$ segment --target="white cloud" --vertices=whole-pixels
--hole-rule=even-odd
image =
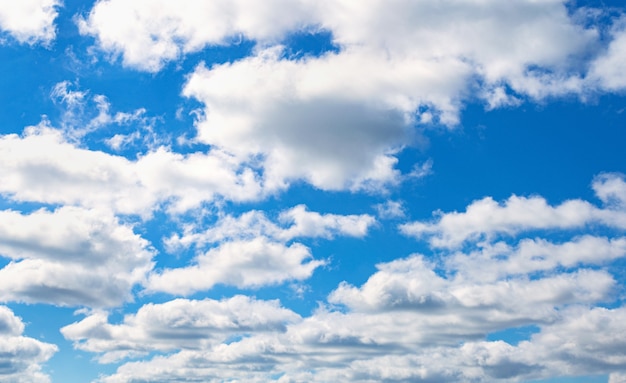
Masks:
[[[405,216],[405,213],[402,201],[393,201],[389,200],[384,203],[378,204],[374,206],[380,218],[383,219],[401,218]]]
[[[111,209],[116,213],[148,215],[161,204],[165,204],[170,211],[180,212],[221,198],[233,201],[257,200],[267,194],[252,168],[243,167],[228,154],[215,150],[205,153],[198,152],[182,155],[163,147],[153,150],[132,161],[123,157],[86,149],[69,142],[60,131],[52,128],[44,121],[38,126],[26,128],[22,136],[12,134],[0,136],[0,162],[4,163],[0,171],[0,193],[16,201],[25,201],[52,204],[62,204]]]
[[[602,209],[588,202],[578,199],[566,201],[557,206],[550,206],[544,198],[536,196],[532,197],[513,196],[501,204],[488,197],[474,202],[466,208],[465,212],[438,213],[437,218],[430,222],[417,221],[401,225],[400,230],[406,235],[427,239],[431,246],[451,248],[458,247],[468,240],[491,239],[499,234],[514,235],[524,231],[546,229],[578,229],[590,224],[600,224],[621,229],[626,228],[626,212],[624,203],[626,192],[625,184],[622,176],[614,174],[607,174],[595,179],[593,186],[596,195],[608,205]],[[619,204],[609,203],[616,200]]]
[[[457,252],[443,253],[439,261],[428,261],[422,256],[416,255],[377,265],[378,270],[360,288],[344,282],[327,297],[331,307],[319,309],[308,317],[289,322],[281,330],[253,334],[238,340],[181,348],[179,352],[121,365],[116,373],[100,380],[107,383],[141,381],[156,382],[167,376],[168,381],[183,381],[191,377],[204,381],[221,381],[225,380],[261,382],[276,379],[281,382],[461,381],[487,382],[546,378],[564,375],[599,374],[618,373],[624,365],[624,308],[610,309],[593,308],[600,302],[609,302],[614,298],[616,282],[610,272],[596,267],[626,255],[626,243],[623,238],[608,239],[586,235],[558,245],[544,240],[522,240],[516,248],[502,243],[482,247],[466,255]],[[519,342],[486,341],[487,334],[525,326],[536,326],[538,332]],[[109,339],[108,333],[100,333],[101,325],[97,325],[87,339]],[[161,339],[153,336],[140,344],[150,345]],[[479,268],[484,273],[474,275]]]
[[[319,237],[331,239],[338,235],[358,237],[364,237],[375,222],[373,217],[365,214],[359,215],[347,215],[325,214],[308,211],[305,205],[299,205],[291,209],[282,211],[278,216],[278,223],[273,223],[262,211],[251,211],[236,217],[228,215],[220,218],[216,224],[201,233],[195,225],[187,225],[182,236],[175,235],[166,240],[166,244],[170,249],[175,250],[180,247],[188,247],[192,245],[200,247],[210,244],[236,239],[252,239],[257,237],[264,236],[280,242],[287,242],[299,237]]]
[[[435,317],[439,315],[450,320],[451,316],[456,316],[455,322],[470,327],[474,331],[482,327],[482,332],[486,333],[532,321],[542,322],[552,320],[556,313],[552,307],[568,304],[585,302],[592,303],[608,298],[616,284],[611,275],[603,271],[579,270],[573,273],[564,273],[546,276],[538,279],[528,279],[526,272],[523,276],[507,275],[494,280],[463,279],[464,270],[447,269],[448,273],[458,272],[457,277],[444,278],[435,273],[435,265],[429,265],[421,256],[413,256],[377,266],[379,271],[370,277],[362,287],[358,288],[343,282],[328,298],[330,303],[345,305],[355,312],[375,312],[391,310],[412,310],[430,315]],[[443,322],[437,332],[444,334],[449,323]],[[415,317],[416,323],[421,320]],[[475,318],[477,322],[473,322],[471,318]]]
[[[138,355],[151,351],[170,351],[182,349],[205,349],[237,337],[247,337],[255,333],[276,332],[285,331],[286,325],[300,320],[299,316],[293,312],[280,306],[279,301],[262,301],[243,296],[237,296],[219,301],[210,299],[198,300],[178,299],[160,304],[149,303],[141,307],[136,314],[126,315],[122,324],[108,324],[106,313],[98,312],[90,313],[82,320],[61,328],[62,334],[69,340],[73,341],[75,348],[82,350],[101,354],[100,360],[105,363],[131,356]]]
[[[58,350],[57,346],[52,344],[44,343],[32,338],[22,336],[24,329],[24,324],[20,318],[16,316],[10,309],[4,306],[0,306],[0,381],[4,382],[19,383],[49,383],[50,379],[47,375],[41,372],[41,365],[51,358]]]
[[[324,382],[335,381],[358,382],[402,382],[465,381],[486,382],[539,379],[567,375],[605,374],[614,371],[617,379],[624,362],[623,309],[610,310],[576,307],[564,310],[553,324],[542,326],[541,331],[527,340],[515,345],[501,341],[467,340],[459,342],[464,336],[459,334],[450,338],[447,344],[440,342],[436,345],[415,342],[416,334],[428,334],[429,328],[415,326],[411,319],[419,318],[402,312],[376,316],[365,316],[356,314],[318,313],[304,321],[288,325],[287,333],[253,335],[232,343],[216,345],[202,350],[187,349],[170,355],[158,356],[150,360],[123,364],[114,375],[102,378],[100,382],[113,383],[135,381],[158,382],[165,378],[169,381],[181,382],[192,377],[197,380],[215,382],[226,380],[260,382],[274,380],[281,382]],[[454,327],[455,323],[448,323],[449,329]],[[380,336],[386,333],[386,342]]]
[[[58,14],[57,9],[62,3],[58,0],[22,0],[18,1],[6,0],[0,0],[0,30],[5,31],[12,35],[15,39],[21,43],[35,44],[36,43],[50,44],[55,37],[55,29],[54,22]]]
[[[288,246],[282,243],[273,241],[264,237],[259,237],[249,240],[239,240],[226,242],[196,257],[193,265],[174,269],[166,269],[157,274],[153,272],[146,286],[148,291],[160,291],[176,294],[186,295],[195,292],[209,289],[218,284],[232,285],[242,288],[254,288],[266,285],[273,285],[295,280],[303,280],[309,278],[315,269],[325,264],[322,260],[313,260],[309,249],[301,244],[295,243]]]
[[[319,188],[329,190],[379,188],[398,181],[399,172],[393,168],[397,160],[391,155],[401,147],[409,133],[403,113],[374,104],[366,106],[359,98],[360,78],[368,72],[367,77],[377,73],[361,67],[362,73],[338,71],[329,62],[345,59],[341,56],[330,55],[322,59],[295,62],[279,59],[280,51],[274,48],[238,62],[207,68],[199,66],[189,78],[183,92],[186,96],[196,98],[204,104],[207,110],[204,117],[198,122],[198,140],[216,146],[245,160],[261,156],[266,184],[282,186],[289,182],[302,179]]]
[[[109,207],[115,211],[124,213],[145,212],[156,203],[156,197],[147,192],[131,162],[124,158],[80,148],[67,142],[59,131],[53,129],[43,122],[40,126],[26,128],[22,136],[12,134],[0,136],[0,157],[3,164],[0,173],[3,181],[0,185],[0,192],[14,200],[58,204],[82,205],[88,207]]]
[[[407,176],[410,178],[416,178],[418,179],[423,178],[429,175],[433,174],[433,169],[432,171],[433,163],[432,159],[430,159],[420,164],[415,164],[412,170]]]
[[[574,307],[563,313],[563,320],[544,327],[540,333],[534,334],[528,343],[520,345],[521,351],[527,354],[534,355],[539,360],[543,359],[545,364],[553,370],[560,369],[571,374],[588,374],[603,373],[607,371],[622,372],[626,361],[626,309],[622,308],[613,309],[599,308]]]
[[[61,207],[52,212],[41,209],[27,215],[11,210],[0,211],[0,255],[12,260],[0,270],[0,301],[43,302],[57,305],[98,307],[115,306],[132,299],[131,290],[134,285],[141,284],[152,267],[153,251],[149,249],[148,242],[133,232],[130,226],[121,224],[110,212],[72,207]]]
[[[276,0],[267,1],[262,4],[252,1],[231,1],[221,0],[208,2],[193,0],[182,0],[174,4],[166,0],[149,1],[141,0],[128,1],[112,0],[99,0],[94,6],[87,17],[79,19],[79,27],[82,34],[96,36],[100,48],[113,54],[122,54],[125,65],[156,72],[168,61],[175,60],[184,54],[201,50],[208,45],[226,45],[238,40],[240,35],[248,39],[270,41],[279,39],[287,32],[306,26],[308,16],[306,8],[298,1]]]
[[[82,33],[95,36],[101,49],[113,55],[122,54],[125,65],[156,72],[167,62],[208,46],[232,44],[242,36],[258,43],[254,55],[235,62],[211,67],[198,66],[190,76],[183,94],[197,99],[205,105],[205,114],[198,122],[198,140],[236,155],[240,161],[260,160],[268,188],[274,190],[297,180],[304,180],[323,190],[382,190],[401,181],[395,154],[412,143],[413,124],[437,122],[452,126],[457,124],[464,100],[474,94],[485,99],[490,108],[518,103],[525,95],[538,100],[553,95],[580,94],[594,88],[593,81],[586,81],[582,63],[601,42],[594,28],[585,29],[562,1],[544,1],[517,0],[504,5],[498,1],[439,2],[436,6],[428,2],[371,0],[356,3],[350,0],[313,2],[275,0],[260,7],[255,1],[213,2],[186,0],[173,5],[166,2],[105,0],[97,2],[87,17],[79,21]],[[280,45],[293,32],[328,30],[339,51],[298,59],[286,58]],[[614,59],[606,66],[618,68]]]
[[[276,224],[269,219],[261,211],[250,211],[237,217],[223,216],[210,228],[200,231],[196,225],[187,225],[182,236],[175,235],[165,240],[166,247],[171,251],[193,246],[198,250],[214,246],[204,253],[200,253],[194,260],[194,264],[186,267],[164,270],[159,274],[153,274],[147,287],[149,291],[162,291],[180,294],[185,294],[208,289],[219,283],[241,287],[257,287],[282,283],[288,281],[299,281],[309,278],[315,269],[325,264],[325,261],[313,259],[309,248],[297,242],[289,243],[296,238],[322,238],[331,239],[338,236],[364,237],[375,222],[374,217],[367,215],[346,215],[324,214],[309,211],[303,204],[279,213]]]
[[[521,275],[545,272],[559,267],[571,270],[582,265],[603,265],[626,255],[626,237],[616,238],[596,237],[589,235],[584,235],[567,242],[556,244],[543,239],[522,239],[517,246],[513,247],[502,242],[491,245],[485,245],[468,254],[459,252],[451,254],[446,260],[446,264],[450,268],[458,271],[460,276],[467,280],[475,280],[490,281],[509,276]]]
[[[599,199],[609,206],[613,205],[616,208],[626,208],[626,182],[624,179],[624,175],[615,173],[605,173],[596,177],[592,183],[592,187]]]
[[[121,127],[126,126],[136,126],[136,131],[125,135],[117,134],[104,141],[115,150],[119,150],[124,146],[140,139],[148,149],[154,149],[161,145],[167,145],[169,137],[159,137],[154,131],[154,126],[158,119],[146,115],[146,109],[140,108],[130,112],[111,112],[112,107],[106,96],[99,94],[92,95],[90,91],[82,91],[77,84],[67,81],[63,81],[56,84],[52,89],[50,96],[53,102],[62,108],[62,113],[60,121],[64,136],[74,142],[80,142],[88,135],[96,131],[113,126]]]
[[[589,80],[593,82],[598,82],[600,88],[609,91],[622,91],[626,86],[626,74],[620,69],[623,63],[626,59],[626,17],[622,17],[621,19],[617,20],[613,26],[610,34],[612,39],[604,53],[596,58],[591,64],[589,72]]]
[[[4,306],[0,306],[0,335],[6,336],[7,335],[21,335],[24,329],[24,325],[20,318],[19,318],[8,308]]]

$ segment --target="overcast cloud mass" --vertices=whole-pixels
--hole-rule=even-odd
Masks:
[[[567,0],[88,0],[0,0],[0,331],[0,383],[321,382],[626,382],[626,7],[621,1]]]

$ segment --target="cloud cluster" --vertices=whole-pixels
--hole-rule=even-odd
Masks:
[[[201,63],[190,76],[182,94],[204,103],[205,114],[197,122],[197,139],[236,156],[242,162],[258,159],[264,171],[264,181],[273,188],[284,186],[295,180],[303,180],[323,190],[377,190],[400,182],[395,154],[412,143],[415,124],[439,123],[456,126],[464,102],[477,96],[490,108],[518,104],[523,98],[540,99],[571,94],[585,95],[598,90],[618,91],[625,86],[619,63],[624,54],[624,20],[616,18],[605,44],[592,18],[597,11],[584,8],[570,11],[566,2],[518,0],[503,4],[496,0],[427,2],[370,0],[356,4],[352,1],[274,1],[261,7],[253,1],[217,1],[208,5],[201,1],[187,0],[175,6],[166,2],[100,0],[79,23],[82,33],[94,36],[100,49],[114,56],[121,55],[126,66],[157,72],[168,62],[209,46],[234,44],[242,38],[256,42],[255,54],[235,62],[209,67]],[[314,34],[327,31],[337,49],[317,56],[291,57],[282,46],[293,34]],[[128,20],[119,28],[119,14]]]
[[[549,206],[545,199],[539,196],[531,197],[512,196],[503,203],[499,203],[488,197],[474,202],[463,212],[439,213],[437,218],[431,222],[418,221],[401,225],[400,229],[404,234],[420,238],[427,238],[432,247],[455,248],[470,240],[491,239],[499,235],[508,235],[513,236],[521,232],[539,229],[578,229],[593,224],[597,224],[619,229],[626,229],[626,183],[620,174],[605,174],[596,178],[592,185],[597,197],[605,203],[606,207],[600,208],[586,201],[576,199],[567,201],[557,206]]]
[[[465,103],[479,101],[488,109],[568,95],[583,97],[599,92],[622,92],[626,86],[626,17],[574,6],[565,0],[451,0],[429,1],[397,0],[178,0],[97,0],[86,14],[75,16],[81,36],[90,36],[101,53],[129,68],[155,73],[208,47],[254,43],[247,57],[220,64],[195,63],[179,92],[200,105],[195,120],[194,152],[179,153],[155,135],[147,151],[124,157],[118,152],[150,130],[145,108],[126,113],[112,113],[106,97],[75,89],[71,82],[57,83],[50,95],[63,109],[59,130],[45,119],[20,134],[0,134],[0,197],[10,207],[0,211],[0,257],[8,261],[0,267],[0,301],[82,306],[85,317],[61,330],[78,350],[95,353],[101,363],[121,363],[115,374],[99,378],[100,382],[408,382],[535,380],[559,375],[610,374],[610,383],[626,381],[626,311],[616,298],[624,286],[611,268],[626,257],[626,182],[622,174],[601,174],[591,183],[599,203],[575,198],[552,206],[541,196],[513,196],[499,203],[489,196],[471,203],[464,212],[435,212],[433,219],[400,224],[399,232],[422,243],[426,254],[415,254],[379,264],[365,283],[341,282],[310,315],[299,315],[277,302],[242,296],[220,299],[175,299],[162,303],[145,303],[116,322],[107,310],[133,300],[140,288],[142,299],[156,293],[186,296],[224,285],[246,290],[308,279],[329,261],[313,254],[306,240],[365,237],[377,221],[372,215],[321,214],[299,205],[274,215],[255,210],[229,216],[218,207],[216,217],[187,213],[210,204],[258,201],[302,182],[320,190],[383,193],[408,178],[421,178],[433,171],[431,159],[403,175],[398,168],[400,152],[419,141],[422,126],[456,127]],[[0,305],[0,381],[49,382],[40,367],[58,348],[24,336],[24,324],[7,308]],[[0,1],[0,31],[21,43],[52,46],[59,0]],[[193,252],[191,262],[155,269],[156,250],[128,222],[147,223],[161,209],[183,229],[164,240],[166,253]],[[147,124],[144,133],[116,134],[101,141],[118,154],[90,149],[87,136],[107,125]],[[308,35],[333,47],[318,54],[292,53],[291,38]],[[403,200],[376,205],[380,219],[403,219],[406,213]],[[501,334],[517,330],[524,335],[512,340]],[[608,20],[609,25],[598,25],[596,17]]]
[[[290,310],[280,307],[279,301],[261,301],[240,295],[218,301],[209,299],[199,300],[178,299],[161,304],[146,304],[135,314],[125,316],[123,323],[114,325],[107,323],[107,315],[103,312],[93,312],[80,321],[64,327],[60,330],[66,338],[75,342],[75,347],[82,350],[101,354],[100,360],[105,363],[123,358],[136,356],[153,351],[170,351],[183,348],[190,349],[201,349],[221,344],[223,342],[249,336],[256,333],[283,331],[287,324],[299,321],[300,317]]]
[[[8,382],[23,383],[49,383],[50,379],[47,375],[41,372],[41,364],[50,359],[58,350],[55,345],[44,343],[32,338],[22,336],[24,329],[24,323],[8,308],[4,306],[0,306],[0,380]]]
[[[337,235],[363,237],[376,220],[368,215],[347,215],[322,214],[308,211],[305,206],[300,205],[282,212],[278,216],[279,224],[272,222],[260,211],[247,212],[238,217],[224,216],[210,228],[200,231],[193,225],[186,227],[182,236],[174,235],[166,241],[167,247],[172,250],[193,246],[200,251],[211,245],[208,251],[200,252],[190,266],[163,270],[159,273],[152,274],[147,285],[148,291],[160,291],[185,295],[195,292],[209,289],[217,284],[233,285],[241,288],[277,284],[292,280],[304,280],[310,277],[315,269],[326,264],[323,260],[314,259],[309,248],[302,244],[291,240],[298,237],[321,238],[331,238]]]
[[[148,242],[133,232],[132,227],[120,223],[114,215],[107,211],[65,206],[52,211],[41,209],[28,214],[8,210],[0,211],[0,255],[12,261],[0,269],[0,301],[15,301],[31,303],[44,303],[67,306],[112,307],[133,299],[131,289],[145,280],[146,275],[152,268],[154,251],[150,249]]]
[[[177,319],[177,313],[162,320],[153,304],[145,306],[118,325],[110,324],[102,314],[89,316],[63,330],[76,347],[103,354],[103,360],[116,355],[141,357],[141,353],[159,348],[170,353],[122,364],[115,374],[102,378],[101,382],[112,383],[136,381],[157,382],[166,377],[169,381],[182,382],[191,378],[212,382],[227,380],[239,381],[318,382],[338,381],[361,382],[507,381],[540,379],[564,375],[611,374],[611,381],[620,381],[626,360],[626,312],[623,307],[603,308],[599,304],[614,302],[620,285],[607,266],[626,257],[626,239],[622,236],[596,236],[586,230],[583,220],[572,225],[561,225],[562,210],[569,202],[553,207],[543,202],[530,209],[510,209],[496,205],[497,213],[490,209],[471,210],[474,230],[445,246],[435,240],[430,242],[434,257],[417,254],[377,265],[377,271],[359,287],[343,281],[327,298],[327,302],[309,316],[287,315],[279,328],[264,328],[263,332],[250,331],[246,321],[225,321],[230,339],[212,323],[207,324],[201,319],[218,309],[212,300],[206,314],[189,314],[187,319]],[[227,217],[208,231],[197,233],[192,226],[183,235],[170,238],[169,246],[184,246],[228,240],[239,235],[257,238],[263,234],[291,238],[305,232],[324,235],[324,230],[307,231],[301,224],[281,228],[257,211],[236,217]],[[605,219],[601,224],[611,225],[619,233],[623,232],[622,221],[614,217],[624,209],[624,178],[616,174],[605,174],[596,178],[592,186],[606,207],[599,208],[586,201],[575,200],[586,220]],[[140,332],[131,341],[123,330],[145,316],[143,311],[155,314],[150,323],[169,323],[170,331],[178,333],[214,326],[211,334],[191,340],[175,334],[174,347],[159,346],[163,335]],[[279,216],[316,215],[297,206]],[[338,230],[338,216],[316,221]],[[198,302],[177,300],[162,305],[179,307]],[[545,239],[541,234],[560,232],[560,241]],[[492,225],[490,216],[508,217]],[[536,238],[520,236],[524,231],[533,232]],[[503,240],[497,233],[506,233],[507,241]],[[436,221],[432,227],[444,230]],[[440,234],[433,229],[430,235]]]
[[[37,43],[50,44],[56,35],[54,22],[58,14],[57,9],[62,3],[58,0],[26,0],[22,1],[0,0],[0,30],[8,33],[14,38],[21,43],[33,44]]]
[[[50,204],[77,205],[89,208],[108,208],[117,213],[150,216],[153,210],[164,204],[173,211],[183,211],[220,198],[237,201],[258,199],[264,192],[256,174],[249,168],[243,168],[230,155],[216,150],[205,153],[199,152],[182,155],[162,146],[132,161],[125,157],[83,148],[67,139],[62,132],[52,127],[45,121],[37,126],[26,128],[22,136],[11,134],[0,136],[0,158],[2,163],[0,193],[15,201],[36,202]]]

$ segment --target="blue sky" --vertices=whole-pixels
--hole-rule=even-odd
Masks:
[[[621,1],[495,0],[433,1],[327,0],[178,0],[116,0],[84,1],[34,0],[18,2],[0,1],[0,283],[0,382],[127,383],[136,382],[626,382],[626,169],[624,147],[626,140],[626,7]]]

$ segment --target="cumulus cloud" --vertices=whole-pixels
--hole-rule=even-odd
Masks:
[[[0,270],[0,300],[33,303],[48,303],[57,305],[98,307],[115,306],[132,299],[131,290],[134,286],[143,282],[147,273],[152,269],[153,250],[149,248],[148,242],[133,232],[132,227],[122,224],[110,212],[72,207],[62,207],[52,211],[40,210],[27,214],[9,210],[0,211],[0,256],[10,258],[10,262]]]
[[[160,273],[152,275],[147,286],[149,291],[162,291],[179,294],[185,294],[208,289],[219,283],[241,287],[257,287],[282,283],[288,281],[309,279],[315,269],[325,264],[325,261],[314,259],[309,248],[298,242],[291,242],[296,238],[325,238],[330,239],[336,236],[364,237],[375,222],[374,217],[367,215],[347,215],[323,214],[309,211],[303,204],[279,213],[276,223],[267,218],[263,212],[251,211],[236,217],[228,215],[221,218],[211,227],[202,231],[194,225],[187,225],[182,236],[174,235],[165,241],[166,246],[172,251],[193,246],[199,251],[209,246],[215,246],[197,256],[191,266],[164,270]]]
[[[510,241],[492,241],[479,236],[465,236],[463,251],[433,244],[437,255],[432,257],[416,254],[377,265],[377,270],[360,287],[343,281],[329,295],[325,304],[310,315],[290,321],[277,331],[271,330],[232,340],[189,346],[185,345],[166,355],[122,364],[114,374],[101,378],[102,382],[158,381],[165,376],[172,381],[183,381],[191,376],[204,381],[238,380],[243,381],[321,382],[336,381],[361,382],[469,381],[484,382],[541,379],[564,375],[609,374],[614,381],[619,381],[625,362],[623,307],[601,308],[600,304],[616,301],[619,283],[606,266],[626,257],[626,241],[623,236],[603,237],[579,233],[589,217],[600,217],[608,222],[621,222],[612,215],[620,213],[623,181],[618,174],[605,174],[594,179],[593,188],[606,207],[601,208],[576,199],[577,207],[586,206],[581,220],[574,221],[578,231],[572,233],[570,225],[562,225],[566,203],[552,208],[540,196],[539,210],[530,210],[548,221],[545,226],[537,226],[535,221],[502,221],[501,226],[511,222]],[[250,236],[273,233],[276,238],[281,231],[258,212],[250,212],[236,218],[228,217],[198,237],[175,237],[173,241],[189,247],[192,238],[201,243]],[[101,330],[110,326],[104,319],[83,332],[81,344],[103,344],[102,349],[93,349],[99,353],[109,352],[110,345],[120,346]],[[516,341],[488,340],[490,335],[532,327],[532,333]],[[563,240],[553,241],[539,237],[517,239],[522,230],[531,230],[540,235],[545,228],[562,234]],[[130,350],[140,351],[160,341],[159,336],[150,336],[131,346]],[[480,222],[494,214],[488,209],[473,212],[472,221],[479,228],[496,226],[481,226]],[[207,268],[206,273],[218,268]]]
[[[531,239],[523,239],[515,247],[502,242],[486,245],[469,253],[455,252],[446,259],[447,266],[456,270],[467,280],[481,280],[485,281],[494,280],[510,275],[521,275],[546,272],[558,267],[570,270],[584,264],[601,266],[626,255],[626,237],[613,238],[599,237],[588,235],[584,235],[563,243],[554,243],[541,238]]]
[[[10,309],[4,306],[0,306],[0,381],[6,382],[25,383],[50,383],[50,378],[41,371],[42,364],[49,360],[58,350],[57,346],[52,344],[44,343],[32,338],[22,336],[25,326],[21,319],[14,314]]]
[[[145,304],[134,314],[126,315],[122,324],[108,324],[106,312],[90,312],[85,318],[61,329],[62,334],[68,339],[73,341],[75,348],[82,350],[101,354],[100,361],[109,362],[126,357],[154,351],[169,351],[183,349],[204,349],[238,337],[247,337],[256,333],[284,331],[287,324],[299,321],[300,317],[293,312],[280,306],[279,301],[263,301],[243,296],[237,296],[219,301],[210,299],[198,300],[178,299],[160,304]]]
[[[324,190],[382,190],[401,181],[395,154],[414,141],[414,125],[437,123],[456,126],[464,101],[477,94],[490,108],[517,104],[525,98],[537,99],[570,94],[585,94],[601,85],[607,90],[621,90],[617,77],[622,30],[616,20],[606,57],[592,56],[603,45],[596,28],[583,26],[580,15],[572,14],[563,1],[540,2],[525,0],[503,3],[496,1],[439,2],[436,6],[428,2],[370,0],[356,4],[351,1],[273,1],[260,9],[255,1],[213,2],[209,5],[200,1],[186,0],[175,6],[165,2],[101,0],[78,22],[82,33],[94,36],[100,48],[111,55],[121,55],[126,66],[158,72],[167,62],[209,46],[232,44],[244,38],[258,43],[253,55],[235,62],[209,67],[200,64],[190,76],[182,94],[203,102],[205,112],[197,123],[197,139],[234,155],[242,162],[259,159],[265,182],[274,190],[300,179]],[[328,32],[337,50],[316,56],[289,57],[281,46],[292,34],[321,32]],[[590,56],[594,64],[584,64]]]
[[[176,294],[187,295],[191,293],[210,289],[217,284],[232,285],[242,288],[255,288],[267,285],[273,285],[294,280],[303,280],[309,278],[315,269],[325,264],[325,261],[312,259],[312,255],[308,247],[298,243],[288,245],[270,240],[264,237],[259,237],[249,240],[239,240],[227,242],[196,257],[193,265],[179,268],[165,269],[158,273],[153,273],[146,286],[148,291],[161,291]]]
[[[244,60],[211,68],[200,66],[192,73],[182,94],[198,99],[206,106],[206,112],[197,125],[199,141],[216,146],[245,160],[251,157],[261,157],[266,183],[281,186],[290,181],[302,179],[319,188],[327,190],[379,188],[398,181],[399,172],[393,168],[397,161],[392,154],[400,149],[409,133],[405,118],[400,112],[372,104],[367,106],[358,99],[361,75],[351,72],[350,77],[335,71],[330,61],[345,59],[334,55],[321,59],[296,62],[280,59],[280,49],[272,48]],[[372,76],[377,73],[363,68],[363,75]]]
[[[307,9],[300,1],[274,0],[261,4],[248,1],[213,1],[209,3],[195,0],[183,0],[174,4],[166,0],[150,1],[141,1],[99,0],[86,17],[79,19],[79,27],[82,34],[95,36],[100,48],[113,54],[121,54],[126,65],[150,71],[158,71],[167,61],[176,60],[182,55],[200,50],[208,45],[223,45],[232,43],[239,39],[239,35],[252,40],[274,41],[279,39],[287,32],[306,26],[308,19]]]
[[[512,196],[503,203],[499,203],[488,197],[474,202],[463,212],[438,213],[437,218],[430,222],[418,221],[401,225],[400,230],[407,235],[428,240],[432,247],[455,248],[470,240],[485,239],[489,240],[503,234],[512,236],[524,231],[544,229],[579,229],[591,224],[599,224],[620,229],[626,228],[626,211],[623,203],[626,199],[626,184],[621,174],[605,174],[594,181],[593,188],[597,195],[607,206],[598,207],[589,202],[578,199],[566,201],[557,206],[550,206],[544,198],[538,196],[530,197]]]
[[[23,201],[56,204],[78,205],[89,208],[108,208],[118,213],[148,216],[163,203],[173,212],[183,212],[202,203],[222,198],[237,201],[256,200],[266,194],[253,169],[243,167],[228,154],[215,150],[207,153],[197,152],[184,155],[176,153],[165,147],[159,147],[134,160],[104,152],[86,149],[68,141],[61,131],[54,129],[45,121],[37,126],[25,128],[23,135],[11,134],[0,136],[0,159],[4,166],[0,170],[0,193],[15,201]]]
[[[8,33],[18,41],[22,43],[34,44],[38,43],[49,44],[54,40],[56,34],[54,22],[58,14],[57,9],[62,3],[58,0],[26,0],[20,1],[0,0],[0,30]]]
[[[622,91],[626,86],[626,75],[619,69],[621,64],[626,58],[626,17],[621,17],[613,26],[610,34],[612,39],[605,52],[594,60],[591,64],[589,72],[589,80],[598,82],[600,87],[605,90],[612,91]]]

